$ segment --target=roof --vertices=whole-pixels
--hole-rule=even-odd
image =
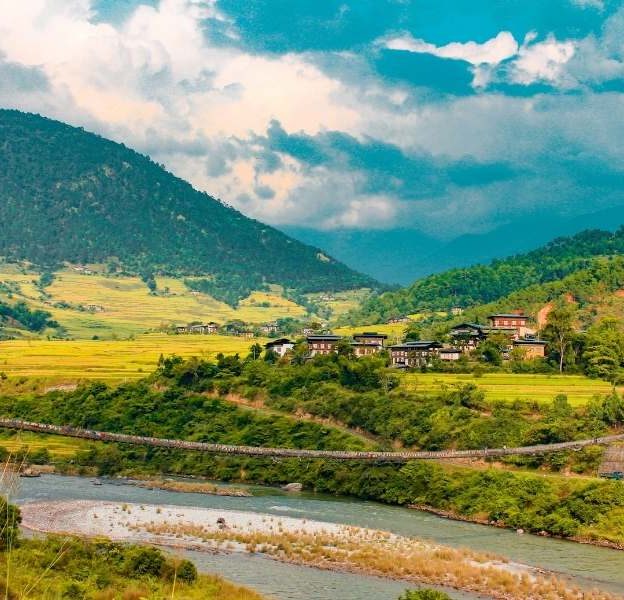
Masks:
[[[343,338],[341,337],[343,336],[332,334],[320,334],[316,335],[311,335],[307,336],[307,340],[312,341],[328,340],[333,341],[337,341]]]
[[[540,345],[544,346],[548,344],[545,340],[535,339],[516,339],[518,340],[513,340],[513,344],[516,345]]]
[[[457,325],[456,325],[451,328],[451,331],[463,328],[468,328],[475,329],[481,331],[486,329],[490,329],[490,327],[479,324],[473,323],[462,323]]]
[[[388,335],[380,333],[374,332],[364,332],[362,333],[354,334],[353,337],[356,338],[362,337],[375,338],[380,338],[387,339]]]
[[[287,338],[280,338],[269,342],[265,344],[265,348],[270,348],[276,346],[288,344],[293,344],[294,346],[294,342]]]
[[[527,315],[515,313],[499,313],[488,316],[488,319],[499,318],[512,318],[528,320],[529,317]]]
[[[437,348],[441,348],[442,346],[439,342],[433,341],[408,341],[401,344],[397,344],[389,347],[392,349],[414,349],[412,350],[420,349]]]
[[[454,348],[442,348],[438,351],[441,353],[460,353],[461,351],[460,349]]]

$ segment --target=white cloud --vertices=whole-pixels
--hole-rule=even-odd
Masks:
[[[463,60],[473,65],[495,65],[515,55],[518,51],[518,44],[512,34],[508,31],[502,31],[497,36],[482,43],[471,41],[463,43],[453,42],[440,47],[420,39],[415,39],[408,33],[398,36],[386,38],[379,42],[387,48],[394,50],[401,50],[419,53],[426,53],[445,58]]]
[[[205,37],[203,18],[224,19],[213,2],[194,0],[161,0],[157,7],[139,6],[126,21],[117,25],[95,22],[89,0],[0,0],[0,104],[41,113],[90,129],[145,152],[194,185],[269,223],[324,227],[385,227],[415,224],[433,233],[471,231],[539,203],[553,207],[568,202],[582,203],[587,190],[573,188],[566,170],[541,180],[538,174],[549,162],[548,152],[585,152],[614,166],[624,164],[624,105],[619,94],[591,94],[581,97],[512,97],[488,93],[488,84],[503,71],[521,85],[541,81],[564,86],[580,81],[613,77],[622,72],[620,22],[612,18],[602,37],[575,42],[527,36],[520,47],[509,31],[484,42],[453,43],[438,47],[407,35],[384,39],[387,46],[470,62],[478,95],[425,102],[408,84],[389,84],[372,73],[339,79],[316,66],[317,57],[305,54],[261,55],[217,45]],[[278,119],[286,132],[312,135],[327,130],[346,132],[359,139],[375,138],[412,152],[446,159],[508,162],[531,174],[523,179],[472,188],[442,190],[436,197],[407,203],[389,193],[366,193],[368,173],[338,162],[312,169],[283,154],[271,173],[258,169],[256,137],[264,135],[271,120]],[[614,199],[605,192],[588,210]],[[32,85],[39,77],[46,85]]]
[[[545,41],[530,44],[534,36],[529,36],[519,50],[518,57],[514,60],[510,75],[512,81],[525,85],[541,81],[556,83],[561,83],[562,78],[565,74],[565,66],[571,59],[575,53],[576,45],[571,41],[558,41],[550,34]]]

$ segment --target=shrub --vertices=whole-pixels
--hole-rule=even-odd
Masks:
[[[126,573],[130,576],[139,576],[148,575],[160,577],[162,571],[166,561],[162,553],[157,549],[149,547],[137,547],[130,550],[126,559]]]
[[[431,589],[423,589],[419,590],[407,590],[404,594],[400,596],[398,600],[451,600],[451,597],[445,593],[437,590]]]

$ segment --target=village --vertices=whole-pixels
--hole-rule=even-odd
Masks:
[[[309,358],[319,355],[328,355],[337,352],[347,344],[353,357],[357,358],[387,352],[390,366],[401,369],[419,368],[430,366],[433,360],[448,362],[457,361],[475,351],[484,342],[495,338],[502,343],[502,360],[509,359],[515,350],[515,355],[527,360],[545,357],[546,341],[539,339],[535,330],[528,326],[529,317],[519,310],[511,313],[499,313],[488,316],[489,325],[468,322],[454,325],[448,333],[448,342],[407,339],[400,343],[388,344],[388,334],[366,331],[348,336],[338,335],[330,331],[306,326],[299,331],[296,339],[279,336],[285,334],[279,322],[268,322],[254,330],[243,323],[229,323],[222,327],[214,322],[193,324],[175,327],[176,334],[202,334],[207,335],[220,333],[251,338],[259,335],[276,338],[265,344],[265,349],[279,357],[283,357],[294,350],[295,345],[305,340]],[[397,317],[387,321],[392,324],[411,323],[410,318]],[[456,310],[455,316],[462,314]]]

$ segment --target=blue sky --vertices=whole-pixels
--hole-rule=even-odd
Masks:
[[[484,232],[535,214],[560,219],[624,204],[620,187],[624,168],[624,8],[621,3],[597,0],[322,0],[64,0],[0,1],[0,105],[37,112],[89,129],[145,152],[177,174],[251,216],[281,227],[305,227],[324,231],[410,228],[440,239]]]

